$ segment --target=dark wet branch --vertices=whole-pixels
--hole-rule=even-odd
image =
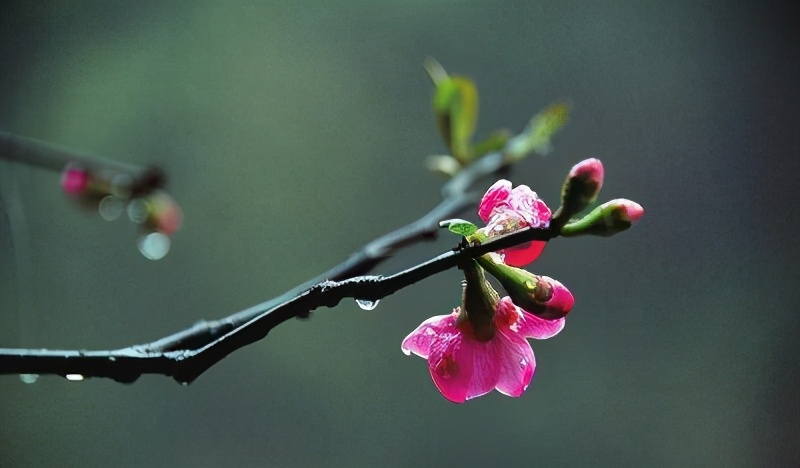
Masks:
[[[376,301],[435,274],[458,266],[461,260],[532,240],[548,240],[556,236],[553,230],[540,228],[536,229],[527,228],[479,246],[452,250],[391,276],[359,276],[339,281],[323,281],[270,308],[262,310],[250,320],[220,336],[218,322],[206,322],[155,343],[108,351],[16,349],[0,349],[0,374],[52,374],[64,376],[99,377],[111,378],[120,382],[131,383],[143,374],[159,374],[172,377],[182,383],[189,383],[233,351],[262,339],[276,326],[292,318],[300,316],[321,307],[334,307],[344,298],[355,298]],[[157,350],[159,342],[174,343],[177,336],[187,341],[193,339],[203,341],[205,337],[219,336],[204,345],[191,349]]]
[[[200,322],[187,329],[150,343],[109,351],[21,349],[0,349],[0,374],[47,374],[110,378],[122,382],[134,382],[141,374],[159,374],[172,377],[181,382],[190,382],[233,351],[264,338],[271,329],[291,318],[308,316],[317,307],[333,307],[344,298],[355,298],[375,301],[432,275],[457,266],[461,260],[532,240],[547,240],[556,236],[549,229],[525,229],[476,247],[458,248],[391,276],[362,276],[403,247],[438,236],[440,221],[453,217],[476,203],[479,194],[468,191],[481,179],[507,168],[501,153],[491,153],[462,170],[442,188],[443,201],[431,211],[417,220],[367,244],[343,263],[275,298],[219,320]],[[6,134],[0,134],[0,152],[9,149],[8,141],[15,142],[16,136],[9,141]]]

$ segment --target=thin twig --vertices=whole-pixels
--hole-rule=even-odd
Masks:
[[[154,166],[141,166],[122,162],[111,159],[91,155],[65,148],[43,141],[0,131],[0,157],[11,161],[39,167],[60,173],[68,164],[76,164],[94,173],[103,175],[109,181],[113,179],[115,175],[123,175],[130,178],[131,192],[137,195],[145,195],[165,185],[166,178],[162,170]]]

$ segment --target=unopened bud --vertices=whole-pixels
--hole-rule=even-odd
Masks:
[[[64,169],[61,175],[61,186],[63,191],[70,195],[83,195],[88,191],[92,177],[88,170],[82,167],[73,164],[69,164]]]
[[[561,206],[554,217],[558,220],[562,220],[565,225],[569,218],[579,213],[585,209],[597,199],[603,184],[604,172],[603,166],[600,160],[593,158],[582,161],[575,165],[570,171],[562,187],[562,195]]]
[[[565,225],[561,231],[561,235],[567,237],[582,235],[592,235],[608,237],[628,229],[642,217],[644,210],[638,203],[625,199],[615,199],[603,204],[578,221]]]
[[[500,261],[495,257],[485,255],[478,258],[478,262],[501,283],[515,305],[541,318],[548,320],[555,320],[566,316],[573,307],[574,299],[569,290],[556,280],[548,277],[533,274],[523,269],[509,266]]]

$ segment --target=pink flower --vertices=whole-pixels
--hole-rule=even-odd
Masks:
[[[515,306],[509,297],[503,297],[495,306],[493,321],[495,332],[490,339],[481,341],[477,339],[469,320],[463,320],[460,308],[456,308],[451,314],[433,317],[425,321],[403,340],[401,348],[405,354],[413,353],[428,360],[430,374],[437,388],[447,400],[458,403],[483,395],[495,389],[508,396],[520,397],[527,388],[535,372],[535,358],[531,347],[526,338],[545,339],[556,335],[563,329],[565,322],[563,318],[556,320],[543,320]]]
[[[501,179],[488,189],[481,201],[478,212],[480,218],[487,224],[482,230],[490,237],[506,234],[528,226],[533,227],[547,226],[551,218],[551,211],[543,201],[525,184],[512,189],[511,181]],[[544,241],[533,241],[500,251],[504,256],[505,263],[512,266],[522,267],[532,262],[540,255],[546,244]]]

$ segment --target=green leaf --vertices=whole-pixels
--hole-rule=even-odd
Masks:
[[[455,234],[466,237],[478,230],[478,226],[476,226],[468,221],[464,221],[463,219],[458,222],[452,223],[448,226],[447,225],[447,230]]]
[[[465,237],[471,235],[477,231],[477,226],[471,222],[461,219],[452,219],[439,224],[447,227],[449,231],[454,233]]]
[[[512,162],[523,158],[532,152],[536,152],[540,154],[547,154],[551,149],[550,141],[553,135],[562,128],[568,119],[570,108],[568,104],[564,102],[559,102],[548,107],[532,118],[525,130],[521,133],[510,140],[507,145],[506,153]]]
[[[470,142],[476,126],[478,111],[478,93],[473,81],[468,78],[459,76],[448,76],[439,79],[436,83],[436,89],[433,101],[434,110],[441,135],[455,157],[463,164],[469,163],[471,148]]]

